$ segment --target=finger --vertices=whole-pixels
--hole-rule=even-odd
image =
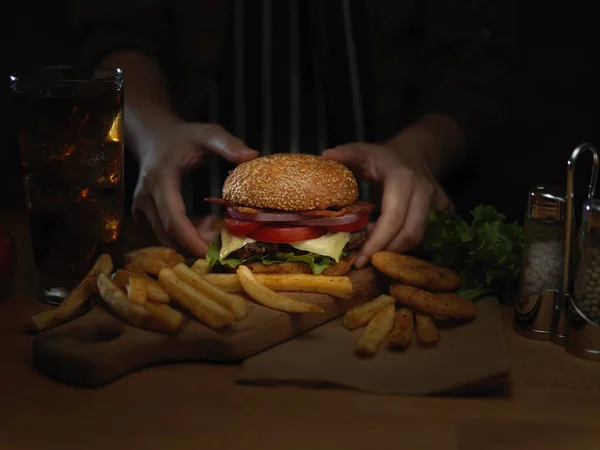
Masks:
[[[220,232],[215,227],[215,225],[219,219],[219,217],[215,215],[209,215],[204,217],[196,224],[196,228],[203,239],[207,242],[211,243]]]
[[[350,168],[355,176],[359,178],[363,178],[369,181],[374,181],[376,178],[376,174],[373,165],[369,163],[369,161],[367,149],[359,144],[349,144],[347,145],[339,146],[332,149],[325,150],[322,155],[326,159],[334,160]]]
[[[213,230],[213,227],[216,222],[216,221],[220,218],[216,215],[211,214],[202,218],[199,222],[196,223],[196,227],[198,231],[209,231]]]
[[[219,125],[208,124],[210,125],[201,125],[198,130],[196,136],[197,141],[205,147],[229,161],[237,164],[251,160],[259,156],[259,152],[253,150],[248,147],[239,139],[229,133]]]
[[[147,197],[144,194],[144,197],[138,197],[132,209],[134,220],[137,224],[141,224],[142,222],[146,221],[161,244],[166,247],[174,247],[173,243],[166,232],[164,228],[156,207],[152,199]]]
[[[382,250],[403,227],[412,195],[412,181],[410,177],[393,176],[384,183],[384,191],[382,199],[381,215],[377,221],[369,238],[363,247],[355,263],[356,268],[362,268],[370,259],[375,252]]]
[[[373,232],[375,225],[375,223],[373,222],[369,222],[366,228],[369,235]]]
[[[447,210],[453,212],[455,211],[455,205],[451,200],[439,186],[434,196],[432,204],[432,209],[437,210]]]
[[[153,196],[163,226],[168,235],[182,246],[191,252],[195,256],[204,256],[208,250],[208,244],[200,235],[186,214],[185,207],[180,191],[180,175],[175,172],[162,173],[156,188],[153,191]]]
[[[322,155],[325,159],[329,159],[337,161],[343,164],[353,165],[356,164],[364,164],[367,160],[367,153],[365,148],[359,144],[347,144],[323,151]]]
[[[411,199],[406,220],[404,225],[396,237],[392,239],[385,249],[400,253],[410,250],[415,247],[421,242],[431,208],[434,195],[433,188],[426,187],[416,189]]]

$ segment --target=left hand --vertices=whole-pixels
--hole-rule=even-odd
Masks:
[[[323,157],[341,162],[356,172],[364,181],[382,184],[383,191],[381,206],[381,215],[377,220],[368,240],[363,247],[355,262],[357,268],[363,267],[375,252],[385,249],[396,252],[404,252],[419,244],[423,236],[430,210],[452,208],[452,204],[434,175],[425,153],[411,149],[399,149],[386,146],[363,143],[352,143],[333,148],[323,153]]]

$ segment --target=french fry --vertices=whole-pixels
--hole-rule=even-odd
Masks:
[[[173,267],[173,271],[184,281],[200,292],[218,303],[234,315],[237,320],[244,318],[247,314],[246,300],[242,297],[226,292],[218,288],[207,281],[200,275],[195,272],[184,264],[179,264]]]
[[[162,307],[169,308],[165,305],[157,305],[157,308],[147,308],[142,305],[132,303],[127,297],[112,281],[106,274],[100,274],[97,279],[98,290],[102,299],[112,312],[127,323],[135,327],[160,332],[173,332],[178,330],[182,320],[182,316],[177,320],[177,311],[171,309],[167,315]]]
[[[461,282],[460,275],[456,272],[450,269],[440,267],[432,263],[407,255],[394,253],[387,251],[381,251],[374,254],[371,259],[372,264],[381,272],[392,279],[398,280],[405,284],[434,291],[454,291],[459,287]]]
[[[436,316],[448,317],[456,319],[468,319],[473,318],[476,314],[475,305],[470,301],[456,294],[448,293],[440,293],[434,294],[414,287],[401,284],[395,284],[390,287],[390,294],[398,301],[429,315]]]
[[[416,328],[417,336],[420,342],[424,344],[434,344],[438,342],[440,338],[440,335],[435,324],[432,317],[428,315],[417,313],[415,317],[416,317]]]
[[[395,304],[386,304],[367,325],[363,334],[355,347],[355,355],[362,357],[367,357],[375,355],[379,348],[391,331],[394,325],[395,309]]]
[[[175,249],[167,247],[160,247],[157,246],[153,247],[146,247],[129,252],[125,256],[125,262],[132,262],[134,258],[140,255],[146,255],[152,258],[161,260],[171,266],[185,262],[184,256],[178,253]]]
[[[146,285],[147,295],[147,300],[151,302],[160,303],[169,303],[170,299],[168,295],[157,281],[150,277],[143,271],[140,273],[127,270],[118,269],[116,272],[113,280],[117,286],[124,290],[125,290],[129,282],[130,278],[135,277],[144,281]],[[135,266],[128,265],[129,268],[133,267],[135,270]]]
[[[211,268],[210,268],[206,259],[202,258],[200,258],[195,261],[191,267],[191,271],[192,270],[199,275],[203,276],[208,274],[211,272]]]
[[[41,331],[49,327],[58,325],[68,320],[77,313],[78,309],[82,306],[97,289],[96,284],[97,277],[101,274],[109,275],[113,269],[113,262],[111,257],[107,254],[101,254],[96,260],[91,269],[81,282],[77,285],[61,303],[59,306],[54,309],[42,312],[30,319],[31,327],[36,331]]]
[[[387,338],[390,347],[395,348],[406,348],[410,346],[412,340],[413,332],[414,313],[410,310],[406,308],[401,308],[396,311],[393,328]]]
[[[156,316],[161,316],[164,322],[170,329],[174,330],[178,330],[181,326],[183,319],[182,313],[174,309],[163,303],[159,303],[147,302],[144,306],[152,314]]]
[[[149,280],[154,280],[154,278],[150,277],[144,270],[139,267],[135,265],[130,263],[126,263],[124,267],[124,269],[128,272],[134,273],[139,275]]]
[[[146,304],[147,300],[147,287],[146,283],[143,279],[134,276],[130,277],[126,286],[126,290],[128,298],[131,302],[137,304],[142,305]]]
[[[390,295],[383,294],[376,298],[361,305],[355,307],[347,311],[344,315],[342,322],[343,326],[350,330],[356,329],[366,325],[386,306],[390,304],[395,304],[395,300]]]
[[[161,260],[148,255],[143,253],[139,253],[132,257],[130,263],[138,267],[148,274],[157,276],[161,269],[165,268],[169,268],[172,266]]]
[[[218,329],[229,325],[235,321],[233,314],[185,282],[170,268],[162,268],[159,273],[159,281],[172,300],[184,308],[201,321],[214,329]]]
[[[259,282],[254,274],[245,265],[239,265],[236,272],[245,291],[248,295],[258,303],[269,308],[290,313],[302,313],[313,312],[324,313],[324,310],[319,306],[294,300],[280,295],[265,286]]]
[[[339,298],[350,298],[352,294],[352,282],[347,276],[331,276],[300,274],[254,274],[257,280],[268,288],[276,292],[305,292],[326,294]],[[203,277],[212,284],[227,292],[244,292],[241,282],[236,274],[208,274]]]

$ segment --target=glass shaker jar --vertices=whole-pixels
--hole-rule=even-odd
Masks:
[[[521,273],[520,292],[515,307],[515,331],[527,337],[543,340],[551,340],[553,314],[555,302],[562,285],[563,271],[564,267],[566,192],[563,188],[545,185],[537,185],[529,190],[527,209],[524,220],[525,237]]]
[[[573,294],[573,301],[581,313],[594,323],[600,325],[600,201],[596,200],[592,200],[585,203],[583,207],[583,212],[579,238],[578,260],[575,275]]]
[[[529,193],[527,212],[524,221],[525,238],[521,279],[521,295],[525,296],[541,292],[545,290],[557,290],[561,287],[564,262],[566,194],[564,189],[552,186],[539,185],[532,188]]]

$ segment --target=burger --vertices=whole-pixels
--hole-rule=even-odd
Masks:
[[[286,274],[300,273],[335,276],[342,276],[350,270],[356,255],[367,238],[367,227],[374,205],[358,201],[358,186],[355,177],[347,167],[337,162],[317,156],[302,154],[276,154],[257,158],[237,166],[227,177],[222,188],[222,198],[209,198],[205,201],[226,205],[224,227],[212,243],[206,257],[210,266],[223,271],[232,271],[242,263],[255,273]]]

